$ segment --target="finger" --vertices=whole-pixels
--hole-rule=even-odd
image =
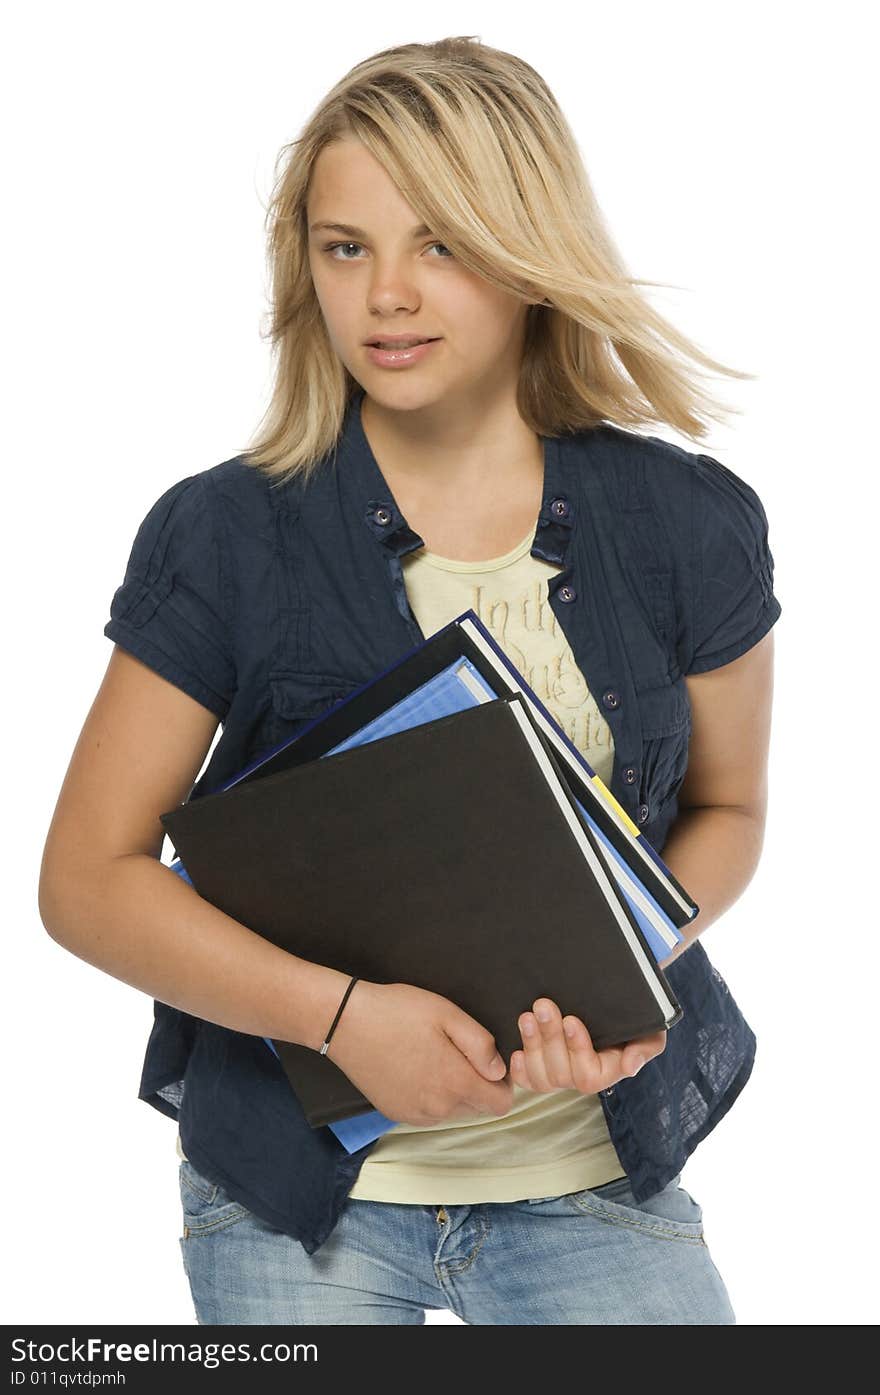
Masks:
[[[621,1045],[596,1052],[588,1029],[581,1019],[568,1015],[563,1021],[563,1030],[571,1025],[572,1034],[565,1033],[569,1054],[572,1077],[576,1087],[583,1093],[596,1093],[622,1079],[634,1076],[640,1068],[639,1061],[643,1056],[646,1061],[662,1053],[666,1045],[667,1033],[665,1029]]]
[[[543,1051],[544,1067],[552,1088],[571,1088],[573,1083],[566,1037],[563,1031],[561,1010],[554,1001],[544,996],[535,1000],[533,1008],[539,1023]]]
[[[541,1083],[546,1080],[537,1070],[534,1077],[530,1074],[526,1064],[526,1059],[524,1050],[520,1050],[513,1053],[510,1060],[510,1078],[513,1083],[521,1088],[536,1092],[551,1093],[554,1088],[548,1083]]]
[[[636,1074],[643,1064],[660,1054],[665,1048],[667,1034],[665,1030],[661,1031],[624,1043],[621,1049],[622,1054],[621,1075],[632,1076]]]
[[[518,1050],[511,1054],[509,1065],[510,1077],[514,1084],[527,1089],[534,1089],[532,1085],[525,1067],[524,1051]]]
[[[523,1062],[529,1088],[537,1091],[548,1092],[555,1088],[548,1079],[544,1059],[542,1039],[539,1025],[532,1012],[524,1012],[518,1021],[523,1042]]]
[[[564,1020],[564,1025],[572,1025],[572,1034],[564,1034],[568,1046],[573,1080],[583,1093],[596,1093],[609,1087],[621,1079],[627,1073],[624,1068],[624,1045],[595,1051],[589,1030],[581,1019],[568,1015]]]
[[[666,1028],[641,1038],[635,1039],[629,1044],[640,1048],[649,1060],[663,1053],[666,1047],[668,1034]]]
[[[602,1056],[595,1051],[589,1031],[581,1019],[573,1016],[566,1016],[563,1020],[563,1029],[569,1056],[571,1074],[575,1087],[585,1094],[593,1094],[604,1088],[603,1081],[608,1067],[603,1068]]]
[[[634,1077],[646,1062],[645,1047],[629,1042],[616,1047],[606,1048],[597,1053],[600,1069],[601,1083],[598,1088],[604,1089],[622,1079]]]

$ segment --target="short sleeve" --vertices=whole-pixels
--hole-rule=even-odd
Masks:
[[[693,610],[691,659],[684,672],[693,675],[723,666],[748,651],[769,631],[783,610],[773,591],[774,560],[768,542],[768,519],[756,490],[711,456],[699,455],[693,458],[691,564]]]
[[[105,635],[224,720],[235,694],[235,669],[231,647],[231,632],[224,599],[224,569],[217,533],[214,496],[202,472],[171,485],[151,507],[137,530],[122,583],[112,598]]]

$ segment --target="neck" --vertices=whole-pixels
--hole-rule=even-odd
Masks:
[[[543,477],[543,444],[541,438],[524,423],[510,397],[453,410],[445,403],[413,411],[390,410],[364,394],[361,400],[361,423],[371,449],[389,483],[432,497],[489,498],[500,490],[508,499],[512,491],[541,484]]]

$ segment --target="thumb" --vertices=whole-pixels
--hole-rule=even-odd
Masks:
[[[489,1080],[496,1081],[501,1079],[505,1076],[507,1068],[503,1059],[497,1050],[494,1037],[474,1019],[464,1012],[458,1013],[446,1029],[450,1037],[479,1073]]]
[[[493,1053],[490,1059],[484,1068],[480,1068],[482,1073],[489,1079],[494,1081],[502,1079],[506,1074],[507,1068],[503,1059],[497,1051],[494,1051],[494,1040],[492,1044]]]

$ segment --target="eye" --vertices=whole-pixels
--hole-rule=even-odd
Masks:
[[[355,247],[355,248],[360,246],[360,244],[353,242],[339,242],[335,243],[330,243],[324,250],[331,255],[336,249],[341,247],[346,248]],[[348,257],[341,258],[333,258],[335,259],[348,260],[353,259]]]
[[[327,245],[324,250],[332,259],[341,260],[353,260],[358,258],[346,256],[338,257],[332,256],[338,248],[360,248],[362,245],[351,241],[346,242],[335,242]],[[439,259],[445,259],[452,258],[453,254],[449,250],[442,242],[435,242],[427,245],[432,248],[439,247],[448,255]]]

